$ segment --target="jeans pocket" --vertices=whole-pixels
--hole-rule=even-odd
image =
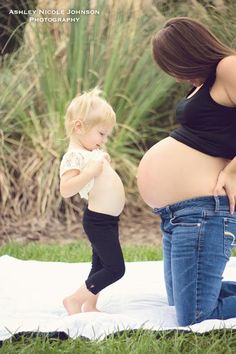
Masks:
[[[201,220],[200,222],[199,218],[195,218],[190,216],[175,216],[170,219],[170,224],[174,226],[192,227],[200,227],[201,225]]]
[[[227,258],[229,258],[231,255],[233,247],[236,246],[236,220],[228,218],[224,218],[224,253]]]

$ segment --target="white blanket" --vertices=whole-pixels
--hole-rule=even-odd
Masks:
[[[228,328],[236,328],[236,318],[223,321],[219,320],[209,320],[187,327],[177,327],[174,307],[168,307],[163,278],[163,261],[143,262],[126,262],[126,275],[122,279],[103,290],[100,295],[98,302],[98,308],[103,312],[99,313],[82,313],[68,316],[62,305],[62,299],[77,289],[84,281],[90,269],[90,263],[69,263],[55,262],[23,261],[6,255],[0,258],[0,340],[4,340],[20,332],[65,332],[69,337],[74,338],[81,336],[91,339],[103,339],[109,334],[127,329],[138,329],[165,330],[176,329],[189,330],[200,333],[215,329]],[[236,280],[236,256],[229,261],[224,274],[225,279]]]

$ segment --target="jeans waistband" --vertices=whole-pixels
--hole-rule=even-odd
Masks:
[[[197,209],[202,209],[209,210],[217,212],[218,211],[229,211],[229,204],[228,197],[226,196],[203,196],[205,197],[200,197],[188,199],[172,204],[166,206],[161,208],[154,208],[153,211],[155,214],[159,214],[162,218],[166,215],[170,215],[184,209],[190,209],[188,208]]]

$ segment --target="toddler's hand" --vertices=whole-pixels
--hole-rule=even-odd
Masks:
[[[84,171],[85,171],[91,175],[91,177],[96,177],[101,173],[103,169],[103,165],[104,161],[103,159],[99,160],[93,160],[89,161],[87,165],[84,167]]]
[[[104,153],[104,158],[110,163],[111,162],[111,158],[109,154],[108,153]]]

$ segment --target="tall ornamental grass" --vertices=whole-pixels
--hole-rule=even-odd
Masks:
[[[76,197],[69,201],[62,201],[59,192],[58,170],[61,156],[67,145],[64,133],[63,120],[66,107],[70,100],[78,93],[98,85],[102,88],[105,97],[113,106],[117,114],[117,127],[108,145],[114,166],[122,177],[126,188],[129,202],[135,203],[137,199],[135,176],[138,163],[146,148],[166,135],[176,124],[174,117],[174,104],[186,88],[177,87],[174,80],[157,70],[152,58],[150,44],[152,34],[161,27],[168,17],[175,15],[187,15],[204,20],[223,40],[235,47],[236,16],[234,3],[227,2],[227,6],[220,12],[208,2],[204,6],[196,1],[192,2],[192,7],[187,6],[185,1],[178,2],[178,7],[175,1],[165,2],[156,1],[122,2],[98,0],[94,3],[101,14],[86,16],[81,14],[79,23],[64,24],[32,23],[28,24],[24,43],[16,53],[4,57],[1,62],[0,88],[0,191],[2,220],[17,220],[22,216],[29,219],[33,217],[40,218],[58,217],[62,220],[75,220],[74,211],[81,211],[81,202]],[[70,3],[73,9],[84,9],[89,7],[87,0],[78,0]]]
[[[52,216],[65,215],[71,208],[71,202],[62,202],[59,193],[58,169],[61,156],[67,145],[64,135],[63,122],[66,105],[78,93],[98,85],[103,89],[105,98],[112,104],[117,114],[118,126],[108,146],[114,165],[121,175],[128,189],[133,189],[136,166],[144,144],[144,137],[141,133],[142,127],[148,126],[148,116],[157,103],[163,101],[166,92],[173,83],[158,72],[153,64],[150,49],[150,38],[154,28],[154,16],[127,12],[125,7],[111,8],[105,0],[97,1],[97,7],[101,14],[97,16],[81,16],[79,23],[72,23],[69,28],[63,24],[58,25],[53,28],[46,23],[30,25],[31,41],[26,40],[20,51],[2,60],[1,69],[3,73],[0,78],[2,90],[0,99],[1,115],[0,125],[1,137],[1,147],[0,151],[1,165],[0,178],[1,182],[2,214],[6,217],[17,217],[21,215]],[[87,8],[87,0],[75,1],[74,9]],[[161,25],[162,21],[157,21],[155,28]]]

